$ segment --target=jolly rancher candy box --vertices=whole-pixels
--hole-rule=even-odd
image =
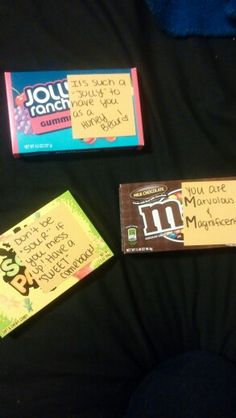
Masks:
[[[142,147],[144,144],[140,102],[137,72],[136,68],[127,69],[54,71],[5,72],[5,80],[10,127],[12,150],[14,156],[50,153],[55,152],[67,152],[88,150]]]
[[[127,253],[137,253],[217,247],[228,246],[235,246],[236,238],[236,179],[212,179],[181,181],[182,180],[121,184],[119,192],[122,245],[122,252]]]

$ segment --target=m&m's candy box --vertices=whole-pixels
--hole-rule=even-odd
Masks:
[[[219,179],[157,181],[121,184],[119,192],[122,246],[122,250],[125,254],[163,251],[195,249],[228,246],[235,246],[236,226],[236,218],[235,214],[236,204],[236,178],[221,178]]]
[[[14,156],[23,156],[56,152],[65,152],[142,147],[144,142],[138,80],[136,67],[128,69],[51,71],[5,72],[5,82],[9,116],[12,151]]]

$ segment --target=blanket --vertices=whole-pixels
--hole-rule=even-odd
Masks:
[[[202,36],[234,36],[236,33],[236,0],[150,0],[146,0],[149,7],[154,14],[161,28],[173,36],[189,36],[193,35]]]

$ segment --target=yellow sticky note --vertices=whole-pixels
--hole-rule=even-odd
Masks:
[[[236,231],[236,181],[232,180],[222,180],[212,181],[182,182],[183,204],[184,230],[184,245],[212,245],[231,244],[235,243]]]
[[[90,263],[96,255],[91,241],[69,209],[65,204],[62,203],[51,210],[37,221],[16,234],[10,242],[11,246],[18,255],[23,263],[44,292],[48,292],[55,288],[76,271],[89,259]]]
[[[85,138],[92,138],[120,136],[130,136],[136,134],[135,120],[133,98],[133,89],[130,74],[120,73],[98,74],[94,74],[67,75],[72,128],[72,134],[74,139]]]

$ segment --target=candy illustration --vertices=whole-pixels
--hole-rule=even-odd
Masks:
[[[30,117],[28,110],[26,109],[24,105],[26,98],[25,94],[23,93],[19,94],[18,90],[17,92],[18,94],[15,99],[15,103],[16,107],[14,107],[14,116],[16,123],[16,127],[17,131],[21,132],[27,135],[28,134],[32,134],[32,129]]]

